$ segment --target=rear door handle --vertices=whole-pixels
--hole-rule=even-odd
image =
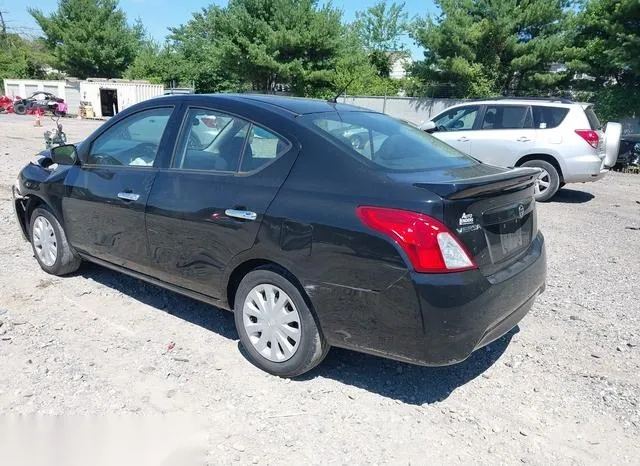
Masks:
[[[469,140],[468,138],[463,136],[464,137],[459,138],[458,141],[459,142],[468,142]]]
[[[119,192],[117,195],[118,198],[129,201],[136,201],[139,199],[140,195],[132,192]]]
[[[252,221],[257,219],[257,215],[255,212],[244,210],[228,209],[224,211],[226,216],[240,219],[245,220],[250,220]]]
[[[517,138],[517,141],[520,142],[528,142],[531,140],[528,137],[524,136]]]

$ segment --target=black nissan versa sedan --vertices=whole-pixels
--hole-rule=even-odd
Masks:
[[[278,376],[298,376],[321,362],[331,345],[424,365],[445,365],[458,362],[509,331],[526,314],[545,285],[546,263],[543,236],[538,232],[533,184],[538,170],[529,168],[509,170],[480,163],[419,130],[383,114],[325,101],[254,95],[185,95],[154,98],[119,113],[77,146],[59,146],[21,170],[13,190],[18,221],[42,269],[54,275],[70,274],[86,259],[228,310],[233,310],[239,338],[252,364]]]

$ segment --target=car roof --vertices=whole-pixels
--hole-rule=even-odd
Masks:
[[[561,106],[568,107],[582,104],[563,98],[539,98],[532,97],[528,98],[495,98],[471,100],[459,103],[448,108],[471,104],[480,105],[529,105],[552,106]]]
[[[209,99],[213,102],[220,100],[240,102],[273,111],[281,113],[293,114],[297,116],[314,113],[337,112],[372,112],[372,110],[351,105],[331,102],[326,100],[306,98],[259,94],[222,94],[188,94],[161,96],[162,99],[183,101],[198,100],[205,100]]]

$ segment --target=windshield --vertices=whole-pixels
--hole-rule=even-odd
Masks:
[[[455,166],[459,167],[475,165],[477,161],[419,129],[383,114],[364,112],[330,112],[332,113],[310,114],[302,118],[308,122],[345,148],[352,154],[385,169],[396,171],[417,171]]]

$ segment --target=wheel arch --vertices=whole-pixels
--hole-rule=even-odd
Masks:
[[[33,211],[37,208],[43,205],[47,206],[53,211],[48,203],[42,198],[33,194],[28,194],[24,199],[16,201],[16,211],[20,213],[19,207],[21,210],[23,215],[18,215],[20,226],[27,240],[30,241],[30,224]]]
[[[243,278],[249,273],[254,270],[267,267],[272,268],[278,271],[295,285],[309,306],[311,306],[310,300],[301,283],[296,277],[288,268],[277,262],[272,260],[260,258],[253,258],[236,265],[229,275],[226,287],[226,300],[230,310],[233,310],[235,302],[235,295],[239,285]]]
[[[534,153],[522,156],[514,165],[514,167],[518,167],[526,162],[534,160],[542,160],[547,162],[554,166],[558,172],[559,177],[561,183],[564,183],[564,177],[562,167],[558,160],[555,156],[549,154],[541,153]]]

